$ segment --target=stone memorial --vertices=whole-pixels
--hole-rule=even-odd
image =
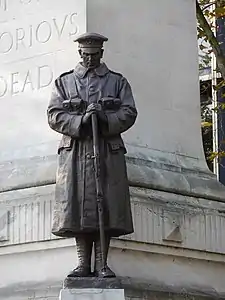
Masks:
[[[1,24],[0,43],[0,62],[1,66],[0,83],[0,98],[2,103],[6,103],[0,113],[1,136],[0,151],[0,158],[2,162],[13,162],[4,166],[5,175],[1,174],[1,192],[17,188],[29,187],[33,185],[42,185],[42,181],[49,180],[49,175],[44,171],[34,168],[34,165],[47,164],[40,158],[53,154],[59,138],[46,125],[46,109],[53,80],[62,72],[73,65],[78,59],[78,54],[71,45],[78,33],[85,31],[85,1],[65,1],[64,6],[60,1],[26,0],[2,0],[0,4],[0,20]],[[30,157],[34,159],[28,167]]]
[[[101,289],[80,289],[75,291],[71,290],[62,290],[60,294],[60,300],[65,300],[63,299],[72,300],[89,300],[87,299],[96,300],[123,300],[124,298],[124,291],[122,290],[116,289],[118,290],[112,289],[103,290]]]
[[[112,238],[128,235],[134,232],[131,210],[129,187],[125,158],[126,150],[121,135],[133,126],[137,116],[137,112],[130,84],[122,74],[110,70],[102,60],[104,52],[104,42],[108,41],[108,38],[97,33],[84,33],[75,40],[79,45],[79,52],[81,60],[72,71],[63,73],[55,80],[47,112],[49,127],[62,136],[58,149],[58,160],[56,176],[54,215],[52,233],[56,236],[70,238],[75,238],[79,261],[77,267],[69,273],[68,277],[87,277],[92,276],[100,278],[111,278],[116,276],[107,263],[109,246]],[[91,259],[93,246],[94,248],[94,270],[92,270]]]
[[[77,297],[77,293],[92,288],[110,290],[127,299],[211,299],[225,299],[224,277],[225,245],[224,235],[225,225],[225,189],[207,168],[201,141],[198,72],[198,57],[196,35],[195,0],[141,0],[106,1],[102,0],[0,0],[0,105],[0,267],[0,299],[18,300],[23,299],[58,299],[61,290],[61,297]],[[63,289],[63,280],[71,269],[71,261],[75,266],[78,261],[73,239],[57,238],[51,234],[54,201],[57,149],[61,136],[49,129],[46,113],[54,80],[62,73],[73,69],[79,61],[77,47],[73,41],[84,32],[97,32],[109,38],[104,54],[104,61],[110,69],[123,74],[130,81],[138,112],[137,120],[134,126],[123,135],[127,152],[126,156],[134,229],[134,233],[111,240],[108,263],[118,276],[119,286],[112,286],[99,282],[87,282],[85,287],[71,280]]]

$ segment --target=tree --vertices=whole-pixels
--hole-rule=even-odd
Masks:
[[[217,70],[221,75],[222,79],[218,79],[217,84],[214,89],[225,97],[224,89],[225,87],[225,57],[224,46],[218,39],[214,32],[219,30],[218,26],[222,26],[213,21],[225,18],[225,0],[196,0],[196,11],[198,23],[198,33],[200,56],[200,69],[209,65],[211,60],[211,53],[213,52],[216,58],[217,64]],[[209,88],[206,83],[206,85],[201,86],[201,105],[202,127],[203,144],[207,161],[211,170],[212,168],[212,160],[217,157],[221,158],[225,157],[224,146],[224,142],[220,140],[219,150],[214,153],[212,148],[213,146],[212,139],[213,135],[212,120],[212,110],[209,105],[210,103],[208,94]],[[218,121],[222,120],[225,109],[225,102],[221,102],[215,106],[214,104],[214,110],[218,116]],[[223,126],[222,121],[221,122],[221,126]],[[225,137],[221,138],[225,140]]]
[[[203,41],[207,41],[209,44],[211,49],[209,49],[208,54],[210,54],[212,50],[217,60],[218,68],[224,80],[225,80],[225,57],[222,49],[212,29],[213,28],[212,21],[213,18],[220,18],[224,16],[225,16],[225,0],[219,0],[215,1],[207,0],[200,0],[198,1],[196,0],[196,11],[198,23],[198,36],[199,38],[203,38]],[[201,43],[200,48],[202,50],[208,47],[202,44]],[[210,10],[210,8],[215,4],[216,4],[216,6],[214,10]]]

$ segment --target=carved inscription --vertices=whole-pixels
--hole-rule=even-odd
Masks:
[[[53,77],[53,72],[50,66],[46,65],[42,65],[30,70],[28,70],[24,73],[23,74],[19,72],[13,72],[6,77],[2,76],[0,76],[0,98],[4,97],[5,96],[15,96],[15,95],[29,91],[39,90],[48,86],[52,83]]]
[[[73,36],[77,33],[78,29],[76,22],[76,12],[71,14],[67,14],[58,19],[54,18],[50,20],[43,20],[35,25],[31,24],[24,27],[15,28],[14,30],[2,31],[0,29],[0,54],[8,54],[13,51],[28,49],[38,44],[45,44],[55,38],[59,40],[63,37],[69,38]]]
[[[0,71],[0,99],[9,96],[14,96],[23,93],[42,89],[47,87],[51,84],[54,77],[53,71],[50,65],[38,65],[34,68],[29,68],[29,60],[34,60],[36,57],[45,55],[52,52],[52,43],[49,48],[48,43],[61,40],[61,43],[55,51],[60,50],[63,45],[63,41],[73,38],[78,32],[77,17],[77,13],[74,12],[55,17],[40,20],[33,23],[29,22],[24,26],[14,28],[8,20],[9,25],[8,28],[0,29],[0,61],[2,62],[3,66]],[[23,63],[28,65],[27,71],[21,72],[16,66],[14,72],[6,72],[2,73],[1,70],[8,70],[3,65],[12,65],[16,62]],[[0,8],[5,11],[9,9],[7,0],[0,0]],[[14,0],[19,2],[25,6],[41,0]],[[37,47],[38,51],[34,56],[33,50]]]

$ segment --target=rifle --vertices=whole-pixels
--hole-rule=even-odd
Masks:
[[[106,263],[105,242],[104,220],[103,201],[103,191],[100,172],[100,154],[99,147],[98,126],[98,122],[97,117],[95,112],[91,116],[92,129],[93,135],[93,147],[94,157],[93,155],[94,162],[95,176],[96,186],[97,202],[99,221],[100,238],[101,252],[102,269],[103,273],[105,271]]]

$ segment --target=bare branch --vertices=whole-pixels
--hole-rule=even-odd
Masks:
[[[213,1],[215,2],[211,2],[210,4],[206,5],[203,7],[202,6],[202,11],[206,10],[208,8],[213,5],[217,3],[217,1]]]

